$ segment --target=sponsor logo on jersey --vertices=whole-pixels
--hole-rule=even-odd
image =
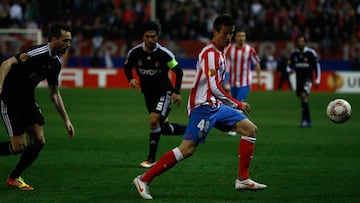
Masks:
[[[139,68],[139,72],[143,75],[147,75],[151,76],[160,74],[161,72],[162,74],[162,70],[160,69],[145,69]]]
[[[295,64],[296,66],[296,68],[309,68],[310,66],[310,64],[306,62],[299,62]]]

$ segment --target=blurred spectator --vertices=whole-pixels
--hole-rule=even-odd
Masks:
[[[352,70],[356,71],[360,71],[360,52],[358,52],[354,58],[351,64],[351,66]]]
[[[10,24],[9,19],[9,5],[4,1],[6,0],[0,0],[0,28],[7,28],[9,25]]]
[[[321,42],[323,54],[324,52],[325,54],[329,53],[331,47],[330,26],[326,25],[328,26],[325,26],[325,31],[324,29],[325,33],[324,31]]]
[[[261,7],[263,7],[261,3],[260,4],[258,0],[254,0],[251,4],[251,14],[254,16],[258,16],[261,12],[263,8]]]
[[[93,53],[91,57],[90,63],[91,67],[100,67],[102,66],[100,54],[100,49],[95,49],[94,48]]]
[[[268,71],[275,72],[277,69],[278,63],[275,59],[274,56],[270,55],[269,54],[266,58],[265,65],[265,69]]]
[[[94,67],[98,67],[102,66],[102,65],[100,57],[100,52],[103,40],[103,37],[101,31],[102,30],[98,30],[97,32],[92,39],[93,47],[93,54],[91,60],[91,66]]]
[[[108,68],[113,68],[114,66],[113,62],[111,58],[111,52],[109,48],[107,49],[105,49],[104,53],[105,63],[105,67]]]
[[[286,51],[283,51],[278,61],[277,68],[278,73],[279,71],[279,77],[278,90],[281,90],[285,82],[287,84],[290,90],[292,90],[292,86],[289,78],[289,74],[287,70],[288,60],[287,54]]]
[[[248,40],[255,41],[274,40],[283,41],[294,40],[294,37],[303,33],[308,41],[320,43],[325,53],[332,54],[338,54],[339,43],[360,41],[360,5],[359,0],[241,0],[166,0],[156,1],[155,8],[153,8],[150,0],[54,0],[0,0],[0,27],[18,27],[23,28],[36,26],[40,28],[45,28],[49,21],[58,20],[70,21],[74,24],[80,20],[82,35],[86,38],[92,38],[98,27],[102,28],[104,39],[126,39],[128,48],[132,46],[138,38],[134,28],[150,18],[152,10],[156,12],[154,21],[159,21],[162,26],[161,33],[163,39],[176,40],[188,39],[208,41],[212,36],[211,27],[214,18],[220,13],[230,13],[237,23],[248,25]]]
[[[39,18],[38,12],[39,8],[38,8],[37,4],[36,4],[31,1],[29,1],[25,3],[25,8],[23,14],[24,12],[24,19],[29,22],[33,22],[37,24],[38,24]],[[38,27],[38,25],[35,26]]]
[[[11,21],[12,19],[13,25],[13,26],[17,27],[21,27],[23,20],[23,11],[21,6],[18,0],[13,0],[10,7],[9,14]]]
[[[123,15],[123,24],[125,32],[126,45],[126,49],[127,51],[133,46],[133,42],[138,38],[138,34],[136,31],[137,16],[135,12],[132,7],[132,4],[129,2],[125,4],[125,7]]]

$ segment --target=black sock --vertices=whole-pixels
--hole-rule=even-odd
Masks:
[[[35,161],[39,154],[43,146],[43,144],[35,145],[32,144],[28,145],[24,152],[22,154],[18,163],[16,167],[11,173],[9,176],[10,178],[14,179],[19,177],[24,170],[28,167]]]
[[[161,128],[155,128],[157,129],[153,129],[150,134],[149,146],[149,150],[148,161],[153,162],[154,162],[156,158],[156,154],[160,138],[161,134]]]
[[[185,131],[186,127],[187,126],[176,124],[178,123],[172,123],[167,122],[163,123],[163,124],[161,128],[163,136],[164,135],[183,135]]]
[[[11,142],[7,141],[9,142],[1,142],[0,145],[0,155],[5,156],[7,156],[13,154],[12,149],[12,147]]]
[[[303,102],[301,103],[302,111],[302,120],[311,121],[310,116],[310,110],[308,102]]]

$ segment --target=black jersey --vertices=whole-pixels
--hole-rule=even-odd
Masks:
[[[144,43],[140,43],[134,47],[128,52],[127,57],[124,64],[125,72],[126,76],[129,81],[133,79],[132,70],[134,66],[138,75],[140,79],[140,84],[142,92],[146,94],[161,95],[169,91],[179,93],[180,87],[182,76],[182,71],[179,67],[174,55],[171,51],[157,43],[156,48],[150,53],[144,51]],[[173,70],[177,75],[181,79],[177,78],[177,85],[173,86],[170,79],[168,74],[169,70]]]
[[[320,81],[320,67],[317,56],[315,50],[305,46],[303,52],[302,52],[298,49],[295,50],[291,53],[289,61],[289,66],[290,68],[295,70],[298,79],[302,81],[312,81],[313,75],[313,71],[316,71],[316,75],[317,77],[316,79],[318,84]]]
[[[50,44],[44,44],[31,47],[24,52],[20,53],[15,56],[19,64],[13,64],[11,68],[5,78],[4,81],[1,97],[4,101],[15,103],[34,102],[35,100],[35,88],[42,80],[47,79],[48,85],[58,85],[58,78],[61,68],[61,62],[59,56],[51,54]]]

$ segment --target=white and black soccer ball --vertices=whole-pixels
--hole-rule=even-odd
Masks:
[[[344,99],[336,99],[332,101],[331,100],[327,107],[326,112],[327,115],[329,119],[335,123],[343,123],[347,121],[351,116],[352,111],[351,110],[351,106],[349,102]]]

